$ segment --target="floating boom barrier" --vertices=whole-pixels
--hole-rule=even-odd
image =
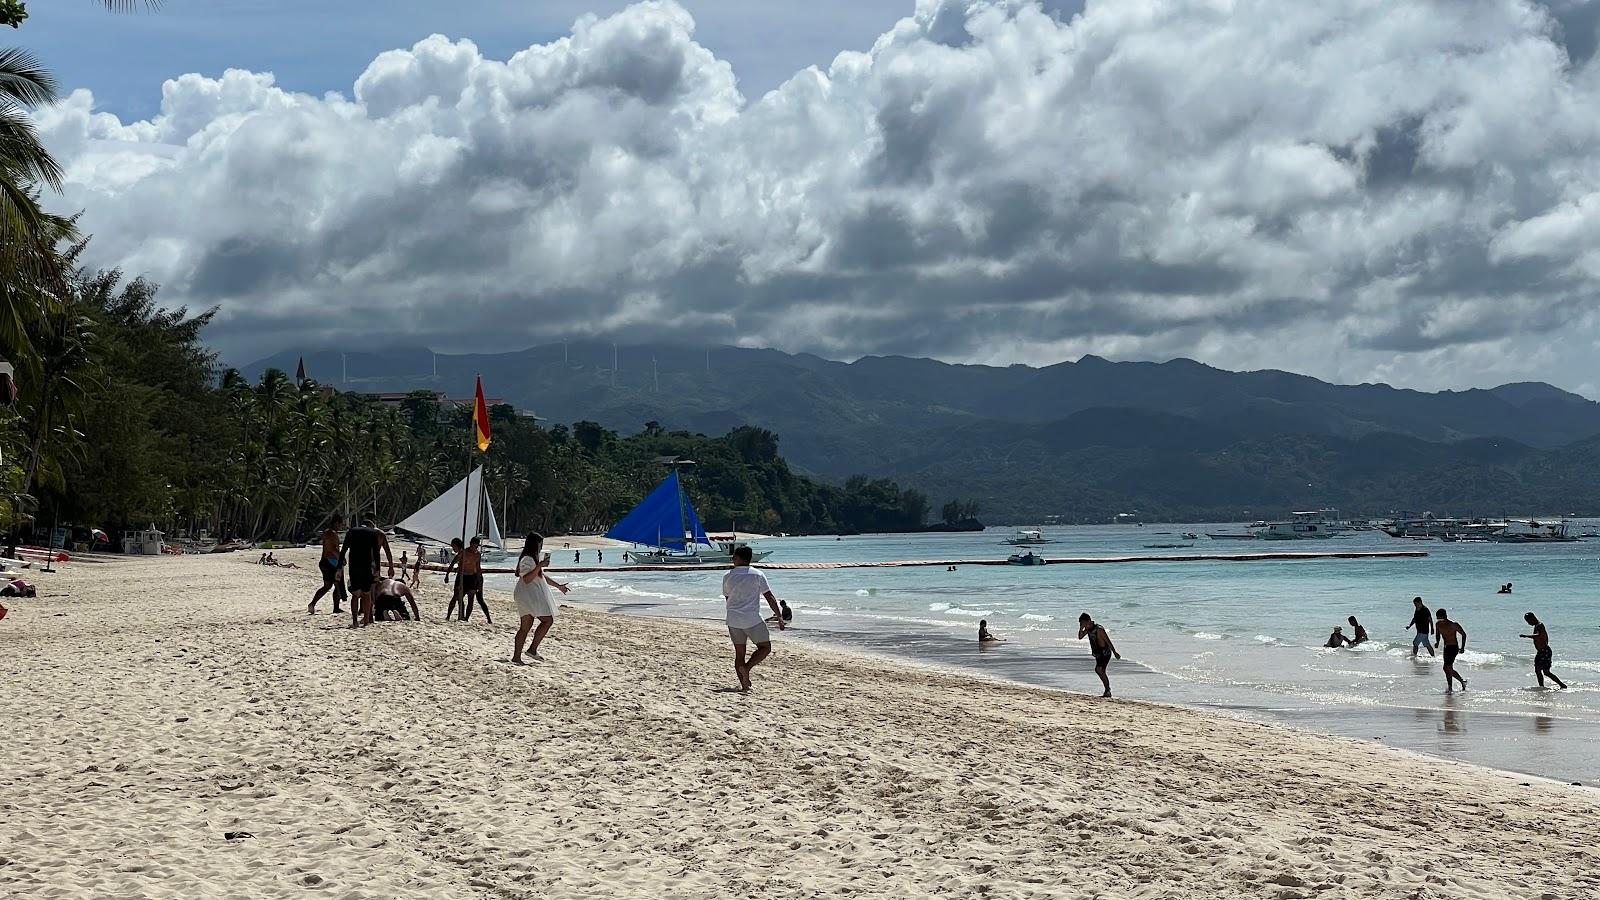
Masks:
[[[1315,551],[1225,554],[1151,555],[1046,558],[1046,565],[1204,562],[1258,562],[1330,559],[1383,559],[1428,557],[1427,551]],[[943,566],[1011,566],[1009,559],[954,559],[950,560],[919,560],[840,562],[795,562],[761,563],[762,570],[799,570],[874,569]],[[621,572],[724,571],[731,567],[726,564],[671,564],[665,565],[589,566],[551,566],[546,570],[552,573],[617,573]],[[514,568],[484,567],[482,571],[488,574],[514,574]],[[425,564],[424,568],[431,571],[443,571],[445,567],[437,564]]]

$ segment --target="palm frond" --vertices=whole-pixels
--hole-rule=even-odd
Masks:
[[[0,48],[0,97],[29,107],[35,107],[50,104],[57,99],[59,92],[58,85],[53,75],[45,69],[39,58],[27,50],[13,47]]]

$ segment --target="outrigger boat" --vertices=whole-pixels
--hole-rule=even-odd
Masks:
[[[395,526],[395,530],[426,539],[448,547],[452,539],[461,538],[464,529],[468,543],[474,536],[483,538],[483,562],[503,562],[511,559],[483,486],[483,467],[477,467],[465,478]]]
[[[606,532],[605,537],[632,543],[636,548],[624,552],[624,561],[636,565],[706,565],[731,564],[735,548],[746,545],[736,539],[714,543],[708,538],[692,504],[683,491],[677,470],[675,466],[670,474],[632,510]],[[757,551],[752,548],[753,561],[759,562],[770,555],[770,551]]]

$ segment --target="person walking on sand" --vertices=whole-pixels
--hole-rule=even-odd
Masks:
[[[420,587],[420,575],[425,555],[425,548],[423,544],[419,542],[416,546],[416,553],[413,568],[411,582],[415,586]]]
[[[395,567],[391,549],[383,532],[376,527],[376,519],[368,516],[361,526],[352,528],[346,533],[339,557],[340,564],[348,573],[351,601],[352,629],[359,624],[364,627],[373,622],[375,600],[374,591],[380,568],[380,552],[387,561],[389,578],[394,576]]]
[[[340,534],[343,524],[342,516],[333,513],[329,518],[321,535],[321,553],[318,564],[324,583],[314,594],[308,606],[308,615],[314,615],[316,606],[320,599],[332,590],[333,596],[333,610],[335,614],[342,614],[341,603],[348,599],[343,568],[341,563]]]
[[[1461,625],[1449,619],[1445,608],[1439,608],[1436,613],[1435,631],[1442,646],[1444,661],[1444,670],[1447,682],[1446,694],[1452,692],[1452,679],[1459,682],[1464,691],[1467,687],[1467,680],[1455,671],[1454,662],[1459,653],[1466,648],[1467,633]]]
[[[444,573],[445,582],[449,585],[451,572],[455,572],[459,564],[463,547],[463,541],[459,538],[452,538],[450,544],[450,558]],[[445,617],[446,621],[458,615],[458,608],[463,598],[463,580],[458,574],[452,592]]]
[[[1539,687],[1544,687],[1545,677],[1549,678],[1561,689],[1566,689],[1564,682],[1552,673],[1551,668],[1553,661],[1553,652],[1550,646],[1546,627],[1531,610],[1525,614],[1524,619],[1532,628],[1532,633],[1518,636],[1532,640],[1535,648],[1534,671]]]
[[[520,618],[519,628],[514,639],[513,664],[524,665],[523,650],[530,631],[538,621],[528,651],[534,660],[543,661],[538,648],[552,627],[556,613],[556,606],[548,591],[552,586],[565,595],[570,587],[551,578],[546,570],[549,560],[548,555],[540,557],[544,537],[536,533],[527,536],[516,566],[517,580],[513,592]]]
[[[753,552],[748,546],[740,546],[733,551],[733,568],[723,577],[722,590],[726,604],[726,623],[735,651],[734,667],[743,692],[748,692],[752,686],[751,671],[771,654],[771,640],[769,630],[760,610],[760,601],[764,598],[774,613],[779,615],[777,625],[780,631],[787,627],[781,616],[781,608],[764,574],[752,566]],[[746,659],[746,645],[755,642],[756,650]]]
[[[1430,612],[1420,596],[1413,599],[1414,610],[1413,617],[1408,627],[1416,630],[1412,643],[1412,650],[1411,655],[1413,659],[1417,658],[1419,647],[1426,648],[1431,658],[1435,655],[1434,648],[1430,640],[1430,633],[1432,625],[1432,620]]]
[[[469,621],[474,599],[482,610],[486,621],[492,625],[492,619],[483,594],[484,584],[482,569],[482,552],[481,539],[475,535],[460,556],[461,566],[458,580],[461,584],[462,598],[462,621]]]
[[[1105,686],[1102,696],[1108,698],[1112,696],[1107,670],[1109,663],[1113,657],[1120,660],[1120,654],[1116,649],[1110,639],[1106,629],[1094,622],[1089,613],[1085,612],[1079,616],[1080,629],[1078,635],[1079,639],[1088,638],[1090,647],[1095,663],[1095,672]]]

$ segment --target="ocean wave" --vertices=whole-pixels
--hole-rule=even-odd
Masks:
[[[864,589],[858,589],[854,592],[856,596],[875,596],[878,592],[878,588],[866,588]]]
[[[1018,617],[1024,621],[1050,622],[1055,620],[1053,616],[1041,614],[1024,613]]]
[[[1555,672],[1565,668],[1576,669],[1593,672],[1600,672],[1600,661],[1580,660],[1566,661],[1557,656],[1554,661],[1552,668]]]
[[[929,603],[928,610],[932,612],[940,612],[948,610],[953,606],[949,603],[938,602],[930,604]]]
[[[1279,645],[1282,643],[1279,638],[1268,635],[1258,634],[1254,636],[1254,640],[1265,645]]]
[[[1466,650],[1459,654],[1459,660],[1474,667],[1485,668],[1497,667],[1506,663],[1507,659],[1504,654],[1493,652],[1484,652],[1472,650]]]
[[[970,616],[976,618],[981,618],[994,615],[994,610],[969,610],[959,607],[952,606],[942,611],[947,614],[952,615]]]
[[[1202,640],[1221,640],[1225,638],[1225,635],[1208,632],[1198,632],[1193,635],[1194,638]]]

